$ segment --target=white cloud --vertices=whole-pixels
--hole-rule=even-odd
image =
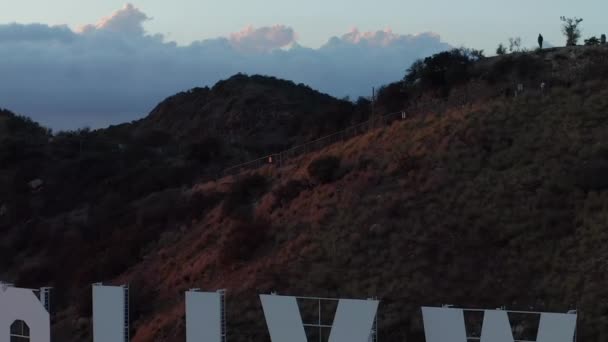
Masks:
[[[282,25],[273,25],[275,26],[256,28],[250,26],[239,32],[231,34],[230,37],[231,44],[238,50],[248,52],[268,52],[276,49],[285,47],[296,42],[296,35],[293,28]]]
[[[347,95],[356,96],[369,94],[372,87],[399,79],[415,59],[449,48],[436,34],[400,35],[388,30],[369,32],[352,31],[340,37],[334,37],[317,50],[297,45],[297,35],[293,28],[282,25],[256,28],[250,27],[226,37],[196,41],[187,46],[179,46],[173,42],[165,42],[163,35],[147,35],[142,25],[150,17],[132,5],[127,5],[110,16],[76,31],[63,26],[7,24],[0,27],[0,106],[19,112],[54,128],[75,128],[87,125],[95,127],[132,120],[143,116],[165,97],[192,87],[211,85],[238,72],[267,74],[307,84],[312,87],[339,97]]]
[[[125,5],[122,9],[115,11],[112,15],[102,18],[96,25],[89,24],[84,26],[79,29],[79,33],[90,33],[99,30],[132,35],[143,35],[145,32],[143,26],[144,22],[151,19],[144,13],[130,3]]]
[[[439,38],[438,35],[432,33],[428,33],[416,35],[400,35],[392,32],[392,29],[388,28],[384,30],[361,32],[356,28],[353,28],[350,32],[342,36],[341,39],[346,42],[353,44],[362,44],[372,46],[378,46],[385,47],[404,42],[410,42],[425,36],[430,37]]]

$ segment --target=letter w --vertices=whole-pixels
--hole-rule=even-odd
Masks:
[[[461,309],[422,307],[426,342],[466,342],[467,340],[463,310]],[[572,314],[541,313],[540,322],[536,342],[572,342],[576,327],[576,315]],[[480,342],[514,342],[512,331],[507,313],[507,311],[495,310],[485,310]]]

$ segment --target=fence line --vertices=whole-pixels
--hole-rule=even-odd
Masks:
[[[468,102],[464,95],[455,102],[445,101],[432,101],[426,102],[422,105],[418,104],[410,108],[376,117],[361,123],[350,126],[342,130],[333,133],[279,152],[271,154],[252,160],[226,168],[222,173],[222,176],[234,175],[247,170],[256,169],[266,165],[276,165],[281,166],[291,159],[304,154],[321,149],[340,141],[345,141],[365,133],[374,128],[384,126],[390,124],[395,121],[402,120],[409,118],[411,113],[416,114],[422,111],[426,111],[433,109],[438,113],[444,112],[449,105],[453,106],[462,105]]]

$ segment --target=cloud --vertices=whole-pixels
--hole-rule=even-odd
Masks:
[[[66,26],[50,26],[42,24],[0,24],[0,106],[25,114],[55,129],[76,128],[84,126],[99,127],[143,117],[162,99],[177,92],[197,86],[211,85],[238,72],[267,74],[300,82],[338,97],[368,95],[373,87],[399,79],[414,60],[449,48],[436,34],[400,35],[388,30],[361,33],[356,29],[339,37],[333,37],[317,50],[297,44],[297,34],[293,28],[282,25],[255,28],[251,27],[224,37],[195,41],[185,47],[166,41],[162,35],[149,35],[142,26],[150,18],[140,10],[129,4],[95,24],[87,25],[78,30],[72,30]]]
[[[401,43],[414,42],[422,36],[429,36],[435,38],[439,38],[436,34],[428,33],[421,35],[401,35],[393,33],[392,29],[364,32],[360,32],[357,28],[353,28],[350,32],[342,36],[341,40],[347,43],[358,45],[375,46],[385,47]]]
[[[268,52],[276,49],[285,47],[296,42],[296,35],[293,28],[282,25],[276,25],[271,27],[267,27],[255,28],[251,26],[248,27],[239,32],[230,35],[230,42],[238,50],[249,52]]]
[[[145,31],[142,24],[146,21],[151,20],[147,15],[135,7],[131,4],[126,4],[123,8],[115,12],[108,17],[102,18],[97,24],[93,25],[89,24],[82,27],[78,30],[81,33],[89,33],[97,31],[104,31],[113,32],[131,35],[143,35]]]
[[[41,24],[21,25],[14,23],[6,25],[3,25],[0,31],[0,43],[22,42],[37,42],[52,41],[54,40],[64,42],[71,42],[75,37],[75,33],[70,30],[68,26],[64,25],[60,26],[49,26]]]

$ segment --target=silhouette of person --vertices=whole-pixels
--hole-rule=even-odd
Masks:
[[[543,47],[543,43],[544,39],[542,35],[543,34],[539,34],[538,39],[538,43],[541,50]]]

